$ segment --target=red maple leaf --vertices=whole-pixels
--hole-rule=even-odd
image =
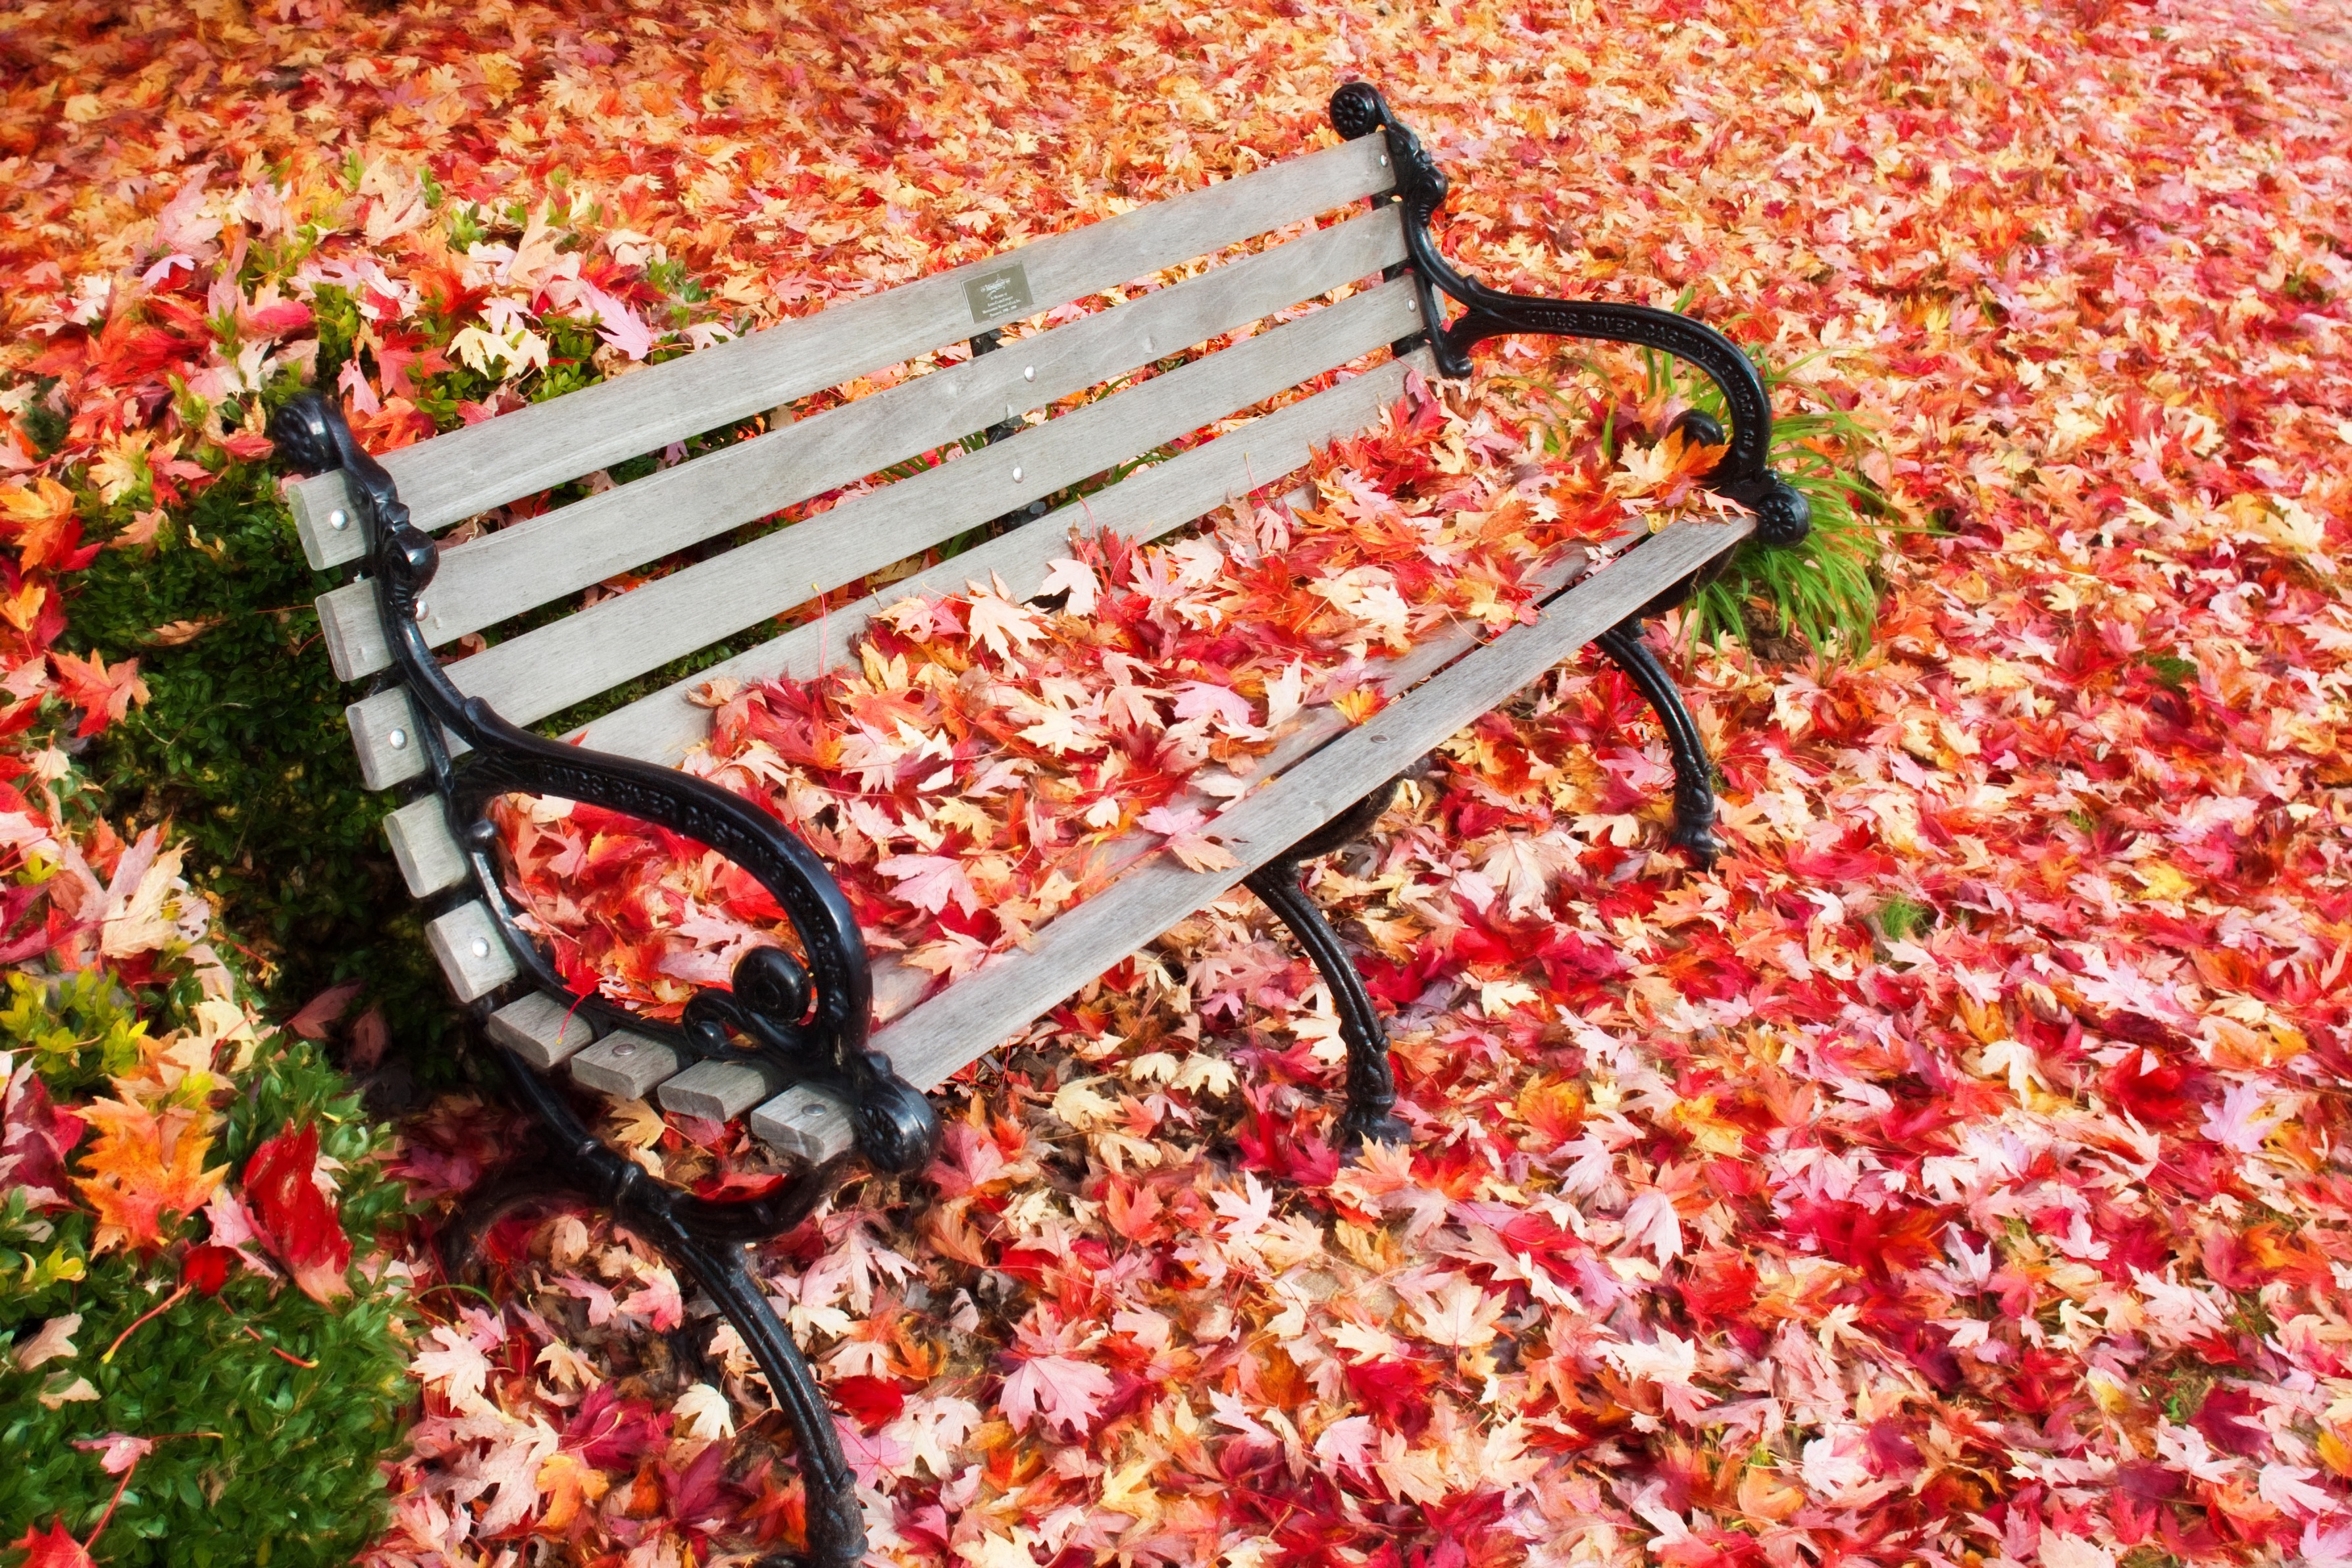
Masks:
[[[94,1561],[85,1548],[64,1528],[63,1520],[59,1517],[47,1531],[37,1531],[29,1526],[25,1535],[10,1543],[13,1548],[30,1552],[22,1568],[94,1568]]]
[[[318,1138],[316,1124],[305,1124],[299,1131],[281,1134],[258,1146],[247,1165],[244,1176],[248,1203],[261,1232],[305,1294],[322,1303],[351,1291],[344,1273],[352,1254],[334,1204],[314,1181]]]
[[[109,670],[101,655],[95,653],[87,660],[58,651],[50,654],[58,676],[60,695],[82,709],[85,716],[76,733],[81,738],[100,734],[111,722],[124,717],[131,705],[146,703],[150,695],[146,684],[139,678],[137,659],[122,661]]]

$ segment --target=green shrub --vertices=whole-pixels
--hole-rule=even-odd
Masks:
[[[426,952],[416,906],[404,889],[382,832],[386,801],[362,786],[342,711],[353,695],[332,674],[310,603],[327,583],[303,559],[288,511],[265,465],[239,463],[175,514],[149,549],[108,549],[79,579],[69,608],[68,645],[115,659],[137,656],[152,698],[98,736],[83,760],[119,826],[172,821],[188,851],[190,879],[221,900],[223,925],[246,946],[270,1008],[281,1018],[327,986],[353,977],[366,982],[365,1004],[382,1006],[395,1041],[430,1061],[454,1026],[452,1011]]]
[[[0,1209],[0,1337],[18,1346],[52,1317],[79,1312],[74,1354],[26,1370],[0,1356],[0,1542],[56,1522],[86,1539],[117,1490],[96,1452],[73,1446],[119,1432],[156,1440],[133,1471],[95,1553],[106,1564],[330,1564],[344,1563],[382,1526],[383,1484],[377,1459],[399,1441],[412,1394],[395,1321],[406,1309],[401,1293],[360,1279],[360,1293],[326,1307],[240,1267],[216,1298],[192,1292],[131,1333],[110,1363],[105,1350],[177,1283],[177,1245],[147,1259],[119,1249],[90,1257],[92,1216],[79,1207],[32,1214],[18,1186]],[[281,1034],[265,1041],[239,1081],[209,1161],[240,1172],[257,1144],[293,1124],[318,1122],[321,1153],[341,1163],[339,1205],[356,1255],[404,1221],[403,1191],[375,1163],[389,1134],[370,1127],[316,1046]],[[49,983],[20,973],[8,975],[9,1006],[0,1013],[0,1049],[34,1064],[59,1101],[79,1099],[139,1055],[140,1025],[131,1001],[101,975]],[[44,1405],[79,1377],[98,1396]],[[152,1031],[184,1022],[167,1003]],[[181,1219],[180,1235],[202,1239],[202,1221]]]
[[[1768,638],[1792,639],[1821,658],[1853,657],[1870,645],[1883,587],[1878,563],[1898,532],[1886,501],[1855,465],[1876,443],[1865,425],[1836,405],[1816,399],[1811,407],[1774,417],[1771,466],[1809,500],[1812,525],[1806,539],[1793,547],[1774,547],[1750,539],[1733,551],[1721,573],[1692,593],[1685,607],[1684,630],[1693,643],[1740,642],[1753,645]],[[1669,356],[1643,350],[1649,393],[1654,397],[1673,394],[1719,421],[1728,420],[1719,390],[1709,378]],[[1770,395],[1782,391],[1790,367],[1775,367],[1750,350]],[[1693,294],[1686,291],[1675,308],[1686,310]]]

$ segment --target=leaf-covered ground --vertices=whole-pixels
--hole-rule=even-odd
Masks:
[[[1312,972],[1245,904],[1191,920],[960,1087],[943,1160],[919,1182],[861,1184],[762,1263],[844,1413],[879,1551],[908,1563],[1938,1563],[2352,1561],[2352,1169],[2347,1169],[2347,721],[2352,422],[2352,67],[2341,23],[2249,4],[1622,5],[824,6],[317,6],[21,5],[5,20],[7,315],[8,624],[46,649],[81,526],[127,549],[178,549],[173,507],[255,446],[259,395],[321,373],[381,445],[1315,146],[1334,85],[1374,78],[1454,175],[1448,244],[1498,282],[1692,307],[1876,433],[1862,468],[1905,535],[1872,648],[1838,665],[1701,653],[1687,672],[1722,768],[1731,854],[1705,875],[1660,849],[1664,747],[1622,682],[1581,664],[1461,736],[1370,839],[1319,873],[1392,1019],[1413,1146],[1342,1166],[1325,1145],[1336,1030]],[[496,1300],[437,1292],[415,1356],[425,1396],[378,1563],[702,1562],[790,1542],[798,1511],[770,1416],[737,1431],[746,1360],[648,1253],[572,1217],[494,1236]],[[399,1167],[428,1203],[476,1180],[509,1130],[498,1111],[447,1099],[411,1124]],[[119,719],[135,695],[110,663],[33,662],[9,692]],[[616,1125],[676,1180],[726,1182],[724,1137],[620,1111]]]

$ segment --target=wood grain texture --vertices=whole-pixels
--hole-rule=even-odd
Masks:
[[[446,811],[438,795],[427,795],[387,814],[384,821],[386,835],[410,893],[420,899],[458,883],[467,873],[467,861],[447,826]]]
[[[1240,260],[1133,301],[1007,345],[1002,351],[934,371],[706,455],[445,549],[421,605],[420,624],[430,645],[439,646],[663,556],[1054,402],[1378,272],[1405,254],[1397,209],[1388,206]],[[338,676],[350,681],[389,666],[392,658],[373,588],[363,581],[335,590],[317,601]],[[822,531],[830,513],[799,526]]]
[[[570,1057],[570,1071],[574,1081],[584,1087],[625,1100],[641,1100],[684,1066],[684,1054],[667,1044],[626,1031],[615,1031]]]
[[[798,1084],[751,1111],[749,1124],[754,1134],[781,1155],[821,1166],[849,1153],[855,1145],[855,1124],[848,1106],[840,1099],[812,1084]]]
[[[337,471],[284,483],[284,490],[307,560],[314,569],[323,570],[361,559],[366,553],[365,531],[346,478]]]
[[[830,612],[824,625],[804,625],[600,718],[570,737],[594,749],[673,765],[709,734],[710,711],[691,702],[691,695],[715,677],[756,682],[786,674],[803,680],[817,674],[820,656],[846,657],[874,613],[911,595],[958,591],[966,581],[1000,576],[1018,598],[1037,591],[1052,561],[1067,556],[1072,529],[1107,529],[1138,539],[1154,538],[1305,465],[1313,448],[1363,429],[1402,393],[1408,370],[1434,371],[1430,354],[1423,350],[1347,381],[1144,470],[1106,490],[866,596]]]
[[[1213,828],[1239,862],[1229,871],[1196,873],[1163,856],[1128,870],[1113,885],[1039,933],[1032,947],[1002,954],[876,1035],[872,1046],[888,1055],[898,1074],[919,1088],[931,1088],[1071,995],[1091,978],[1224,892],[1451,735],[1746,535],[1749,523],[1686,522],[1667,529],[1544,606],[1538,623],[1515,627],[1416,687],[1361,726],[1349,729],[1217,818]]]
[[[1112,528],[1140,539],[1158,536],[1304,465],[1313,447],[1362,429],[1402,394],[1408,370],[1433,374],[1433,360],[1425,348],[1307,398],[1126,478],[1118,486],[828,614],[823,626],[803,626],[608,715],[566,737],[601,750],[673,765],[709,734],[709,713],[692,703],[689,695],[713,678],[764,679],[787,671],[803,678],[814,674],[821,650],[847,651],[874,612],[914,592],[954,591],[968,580],[999,572],[1018,595],[1034,592],[1051,561],[1066,554],[1071,527]],[[415,743],[418,716],[405,692],[393,689],[353,703],[345,710],[365,782],[380,789],[424,774],[425,760]],[[454,756],[466,748],[444,734]]]
[[[1287,389],[1300,380],[1381,347],[1419,323],[1412,281],[1400,277],[954,461],[839,504],[816,522],[780,530],[447,666],[451,682],[517,724],[530,724],[1027,503]]]
[[[477,900],[427,922],[428,941],[458,1002],[470,1003],[515,977],[517,967],[486,904]]]
[[[426,773],[428,762],[417,739],[419,720],[416,706],[404,687],[395,686],[348,704],[345,715],[364,783],[369,789],[383,790]],[[454,753],[463,749],[444,734]]]
[[[763,1062],[704,1060],[660,1083],[658,1102],[666,1111],[724,1124],[780,1092],[783,1085],[782,1072]]]
[[[491,1040],[514,1051],[534,1068],[545,1072],[593,1043],[595,1036],[586,1020],[572,1009],[543,992],[535,991],[493,1012],[485,1028]]]
[[[1372,194],[1393,183],[1376,138],[1364,138],[1202,188],[878,294],[854,299],[629,376],[600,383],[381,455],[417,527],[436,529],[532,493],[968,337],[977,329],[965,285],[1016,263],[1023,267],[1036,313]],[[312,507],[314,478],[296,482],[299,507]]]

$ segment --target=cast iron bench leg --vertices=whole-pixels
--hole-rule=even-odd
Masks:
[[[751,1206],[733,1223],[677,1195],[604,1145],[582,1122],[563,1097],[505,1047],[484,1044],[502,1061],[516,1093],[550,1134],[553,1156],[543,1166],[503,1174],[482,1186],[442,1234],[444,1269],[454,1279],[465,1273],[481,1239],[499,1219],[517,1209],[576,1197],[611,1211],[618,1223],[653,1245],[715,1303],[755,1359],[793,1428],[806,1496],[808,1563],[814,1568],[854,1568],[866,1554],[864,1520],[829,1408],[809,1366],[748,1266],[746,1242],[790,1228],[814,1207],[823,1186],[822,1173],[812,1173],[777,1210]]]
[[[1598,636],[1594,642],[1645,697],[1665,729],[1676,778],[1674,800],[1675,827],[1670,840],[1703,865],[1712,865],[1724,845],[1713,831],[1716,816],[1712,760],[1679,691],[1643,638],[1641,615],[1636,614]]]
[[[1353,1154],[1366,1140],[1402,1145],[1410,1141],[1410,1127],[1392,1113],[1397,1097],[1385,1027],[1340,939],[1304,887],[1300,862],[1328,852],[1361,835],[1382,814],[1393,793],[1394,784],[1381,789],[1247,877],[1244,883],[1290,930],[1330,988],[1348,1051],[1346,1103],[1333,1142],[1343,1155]]]

